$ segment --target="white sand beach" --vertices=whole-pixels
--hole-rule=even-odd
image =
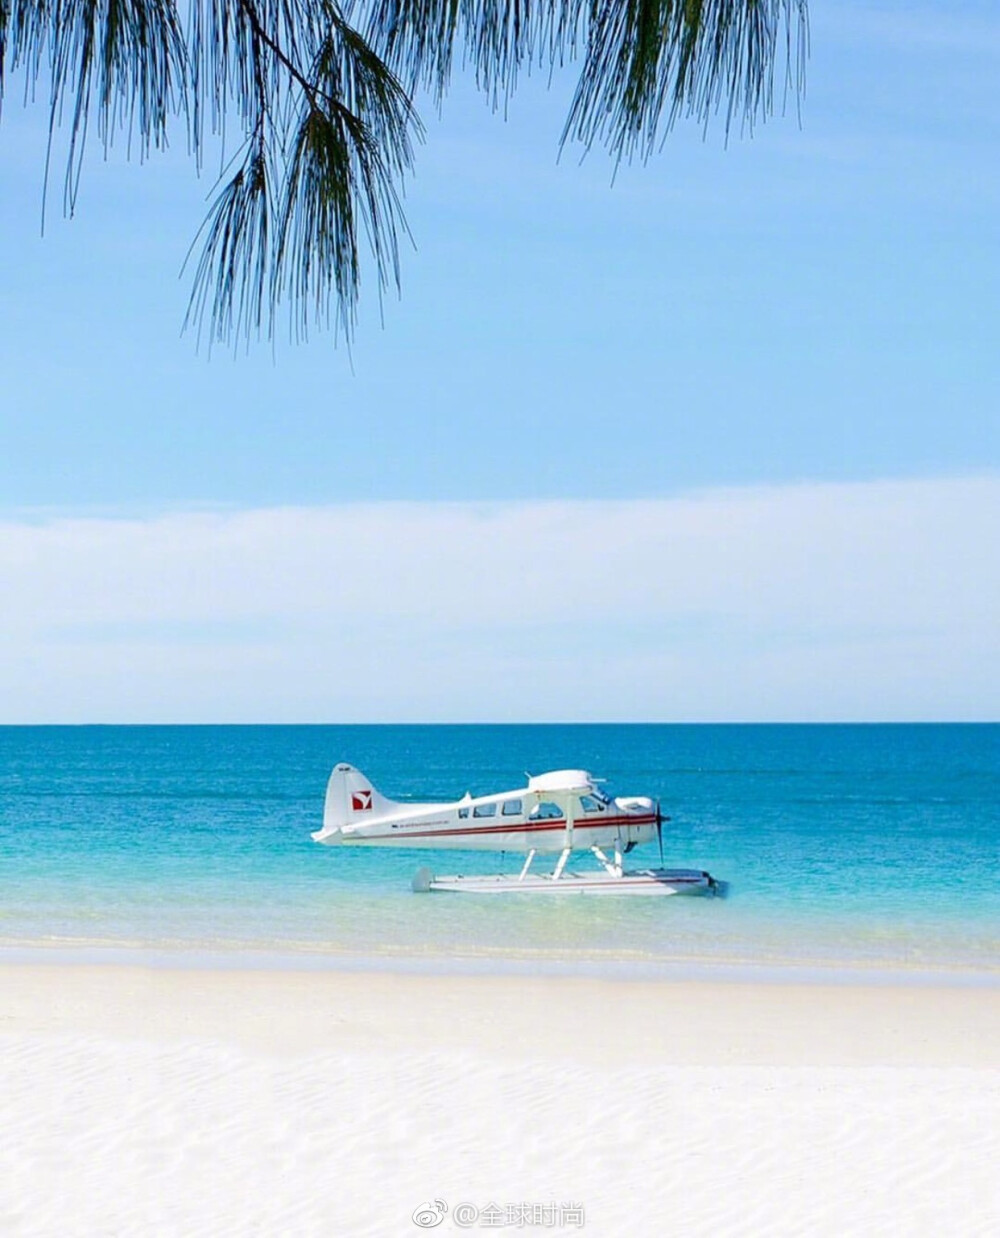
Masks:
[[[3,1235],[271,1235],[393,1238],[423,1232],[412,1217],[422,1207],[439,1234],[519,1230],[619,1238],[635,1235],[995,1235],[1000,1223],[1000,988],[965,986],[618,981],[576,978],[18,964],[1,966],[0,1231]]]

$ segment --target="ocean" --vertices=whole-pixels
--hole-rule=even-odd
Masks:
[[[904,975],[942,971],[1000,981],[1000,725],[554,725],[0,727],[0,948],[10,953],[39,952],[113,958],[228,959],[244,964],[274,956],[305,966],[444,966],[656,971],[723,968],[872,969]],[[669,866],[704,868],[730,884],[728,898],[485,897],[411,893],[410,878],[423,863],[442,873],[517,871],[523,856],[320,847],[309,838],[321,821],[326,777],[337,760],[351,761],[391,798],[436,799],[522,786],[525,772],[579,766],[605,779],[610,793],[658,796],[671,819],[664,827],[665,860]],[[632,852],[634,866],[658,863],[655,843]]]

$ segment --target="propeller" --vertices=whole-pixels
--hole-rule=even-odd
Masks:
[[[664,822],[672,820],[669,816],[662,813],[660,800],[657,798],[656,803],[655,820],[657,831],[657,835],[661,868],[665,867],[663,848],[663,836],[662,827]]]

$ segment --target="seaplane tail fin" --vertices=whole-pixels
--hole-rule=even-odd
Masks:
[[[332,772],[327,787],[324,809],[323,830],[339,829],[347,825],[362,823],[391,811],[396,805],[378,792],[364,774],[347,763],[338,763]]]

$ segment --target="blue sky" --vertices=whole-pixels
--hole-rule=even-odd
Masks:
[[[569,79],[547,94],[541,80],[526,81],[506,123],[462,82],[450,93],[439,121],[425,104],[427,134],[408,193],[408,215],[418,248],[404,255],[402,299],[389,298],[382,328],[372,288],[352,358],[328,336],[239,359],[197,354],[193,338],[179,335],[189,283],[177,275],[212,185],[207,173],[199,182],[181,152],[143,167],[90,160],[74,222],[52,214],[44,241],[39,234],[44,115],[6,104],[1,132],[4,386],[0,494],[4,506],[213,502],[323,502],[375,497],[649,496],[716,482],[924,475],[997,463],[997,290],[998,280],[1000,15],[988,4],[854,4],[812,5],[812,48],[802,120],[777,117],[744,142],[681,126],[649,166],[626,168],[612,187],[605,156],[555,158]],[[532,459],[509,460],[516,445]]]
[[[203,215],[212,176],[197,177],[180,148],[145,165],[89,159],[75,221],[50,213],[44,238],[39,233],[45,115],[6,101],[0,133],[3,388],[0,392],[0,514],[11,537],[44,521],[110,516],[126,521],[208,509],[246,512],[386,501],[483,503],[650,499],[669,502],[684,494],[811,484],[849,504],[856,491],[823,484],[996,478],[1000,448],[998,336],[1000,14],[989,3],[812,3],[808,88],[801,115],[776,116],[747,140],[680,126],[649,165],[613,170],[601,153],[556,155],[571,80],[525,80],[505,120],[459,80],[438,115],[425,103],[426,136],[406,197],[416,248],[403,251],[403,294],[380,307],[370,286],[351,355],[328,336],[209,359],[181,329],[190,284],[179,268]],[[290,689],[285,702],[256,696],[234,667],[227,698],[200,696],[195,683],[168,706],[161,696],[102,697],[102,717],[361,716],[354,697],[338,705],[334,670],[323,701]],[[996,698],[972,669],[957,695],[843,695],[839,662],[810,682],[823,716],[993,716]],[[526,636],[508,650],[520,669],[490,661],[488,634],[470,632],[467,671],[485,684],[535,682],[551,670],[551,643]],[[669,671],[647,664],[663,682],[663,698],[627,694],[618,715],[694,716],[700,690],[716,716],[754,716],[760,690],[730,704],[707,682],[691,685],[686,711],[672,709]],[[176,658],[184,622],[204,648],[204,607],[179,620],[142,613],[140,635],[111,614],[95,647],[114,638],[124,667],[134,646],[170,629],[162,659]],[[467,716],[458,693],[436,697],[428,686],[396,700],[387,672],[384,716]],[[7,692],[9,718],[84,716],[85,699],[70,707],[57,686],[28,709],[24,676],[14,668]],[[591,657],[610,655],[631,638],[594,611],[585,645]],[[956,531],[942,563],[974,541],[987,575],[996,540]],[[790,690],[758,707],[769,716],[805,716],[804,694]],[[256,621],[229,615],[217,632],[219,657],[230,637],[243,647]],[[725,639],[759,649],[745,623],[746,597],[727,603],[737,625]],[[40,614],[30,657],[8,645],[9,661],[49,666]],[[879,631],[890,599],[871,596],[864,621]],[[963,509],[980,521],[997,511],[977,493]],[[790,668],[803,633],[785,640]],[[771,625],[780,648],[783,618],[776,611]],[[961,634],[941,628],[942,651]],[[516,717],[516,695],[498,712]],[[576,716],[596,712],[574,698]]]

